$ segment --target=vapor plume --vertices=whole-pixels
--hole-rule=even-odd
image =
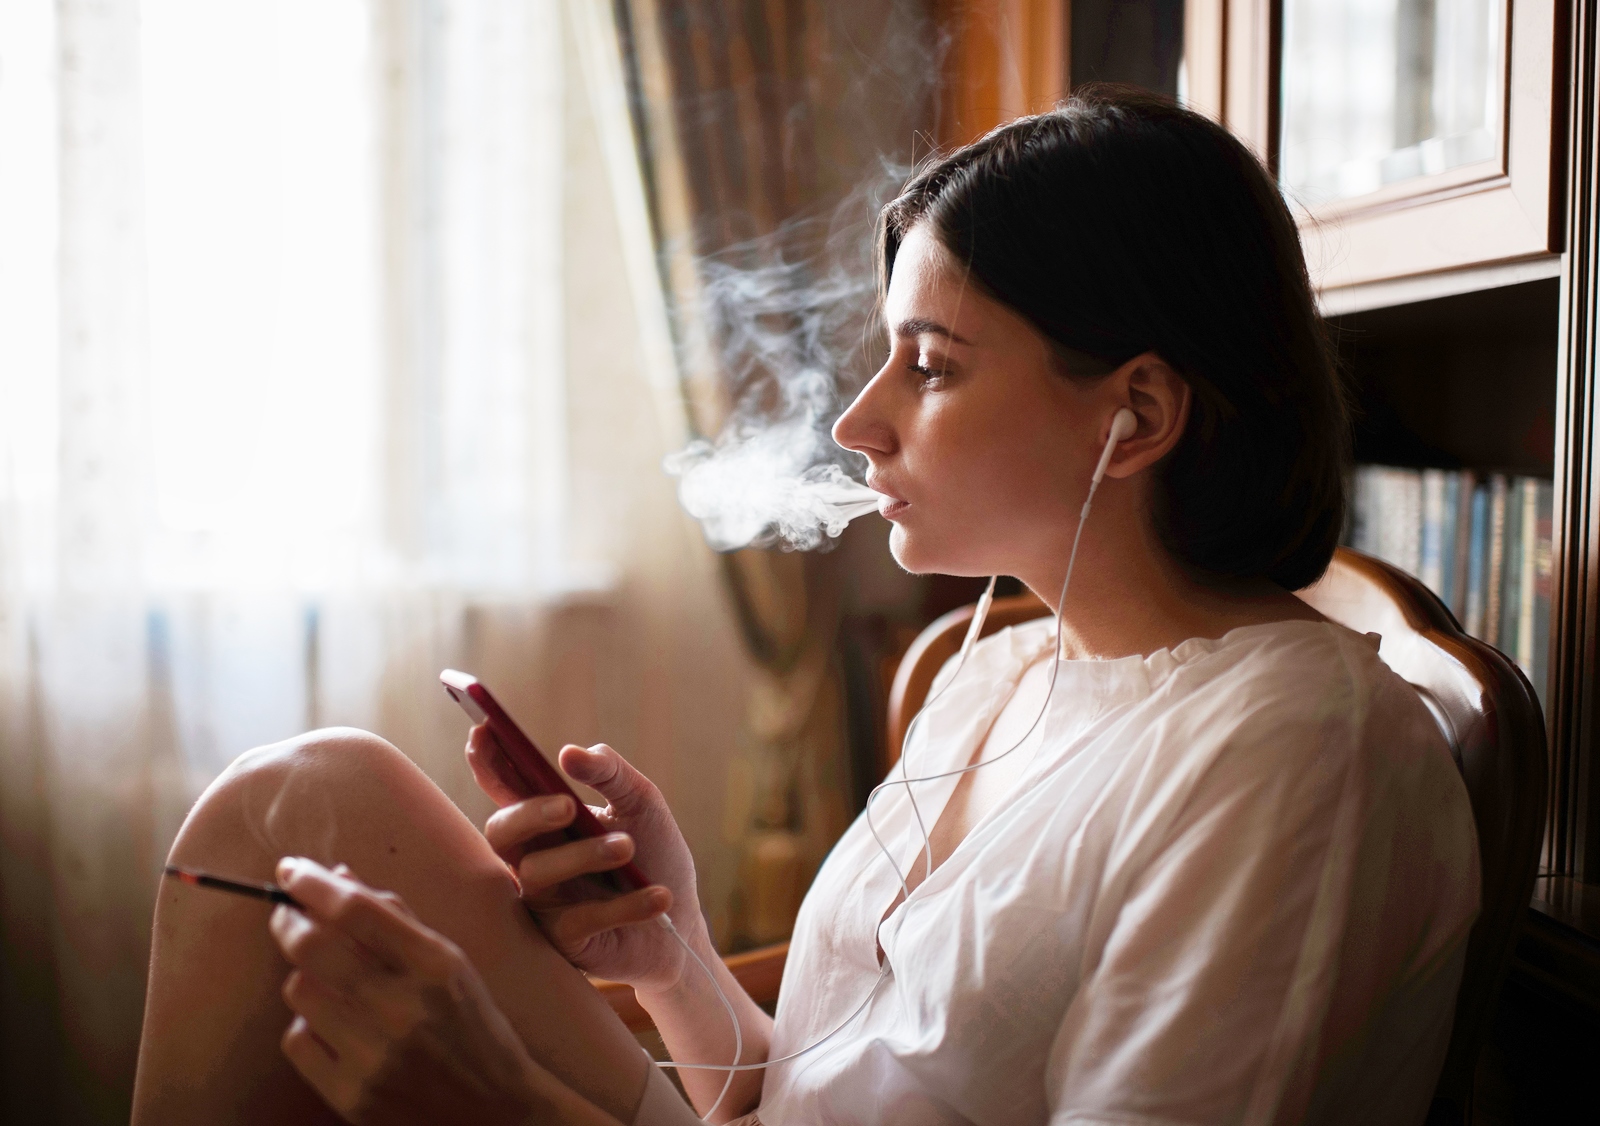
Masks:
[[[666,460],[667,471],[680,477],[679,498],[684,508],[700,521],[707,541],[717,551],[727,551],[749,546],[780,546],[789,550],[814,550],[840,535],[852,519],[875,510],[880,496],[848,475],[836,459],[837,452],[825,448],[835,394],[830,376],[817,370],[792,376],[781,386],[787,401],[778,421],[770,423],[737,415],[714,444],[699,440]]]
[[[867,327],[875,309],[875,283],[870,254],[872,221],[883,193],[898,183],[905,170],[887,168],[835,209],[828,224],[791,223],[773,237],[742,245],[701,264],[702,290],[698,309],[678,312],[698,317],[715,345],[720,375],[733,391],[733,411],[714,440],[699,440],[665,460],[666,470],[679,478],[679,501],[701,524],[709,545],[721,552],[751,546],[807,551],[828,549],[852,519],[876,510],[880,496],[860,482],[867,461],[831,441],[831,426],[868,375]]]

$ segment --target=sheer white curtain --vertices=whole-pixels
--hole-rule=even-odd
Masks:
[[[683,439],[641,199],[604,4],[512,0],[0,0],[0,920],[3,1119],[125,1121],[143,992],[149,914],[160,860],[191,799],[240,750],[322,724],[353,723],[379,730],[415,757],[474,817],[484,813],[458,756],[464,728],[433,681],[445,663],[476,669],[547,742],[613,740],[676,799],[715,909],[730,880],[720,849],[721,772],[739,732],[746,671],[710,558],[676,508],[658,459]],[[329,818],[324,850],[337,856],[339,826]]]

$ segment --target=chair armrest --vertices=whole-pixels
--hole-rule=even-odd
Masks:
[[[788,941],[725,957],[724,962],[734,977],[757,1004],[768,1005],[776,1002],[789,947]],[[632,987],[622,983],[591,977],[591,982],[607,1001],[626,1026],[635,1033],[654,1030],[653,1020],[638,1002]]]

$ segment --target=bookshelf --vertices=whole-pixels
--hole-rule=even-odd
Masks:
[[[1557,279],[1538,280],[1350,314],[1329,320],[1355,407],[1357,463],[1346,543],[1390,562],[1419,577],[1449,607],[1463,628],[1515,659],[1548,708],[1550,629],[1554,590],[1554,482],[1560,289]]]
[[[1468,470],[1418,469],[1367,464],[1356,470],[1351,516],[1344,543],[1394,564],[1421,579],[1445,604],[1466,631],[1513,658],[1533,685],[1543,707],[1547,702],[1549,637],[1553,587],[1552,544],[1553,482],[1545,478]]]
[[[1464,220],[1464,197],[1417,201],[1316,231],[1347,240],[1349,268],[1323,280],[1322,304],[1337,332],[1358,408],[1357,461],[1399,481],[1401,471],[1466,474],[1550,482],[1549,604],[1533,611],[1549,638],[1534,640],[1546,663],[1536,673],[1550,738],[1550,797],[1542,869],[1480,1068],[1474,1122],[1593,1121],[1600,1103],[1588,1075],[1600,1043],[1600,918],[1590,889],[1600,885],[1600,663],[1600,507],[1596,363],[1600,339],[1600,23],[1593,3],[1555,6],[1551,131],[1517,129],[1517,106],[1511,106],[1511,148],[1538,135],[1548,137],[1553,194],[1531,191],[1526,200],[1534,209],[1551,200],[1548,257],[1532,246],[1510,261],[1483,245],[1508,227]],[[1425,247],[1404,270],[1362,272],[1379,225],[1388,225],[1398,254]],[[1403,291],[1473,290],[1433,300],[1408,300]],[[1545,3],[1512,6],[1512,20],[1553,10]],[[1417,484],[1390,485],[1389,490],[1418,492]],[[1515,58],[1509,67],[1513,87],[1520,76]],[[1512,169],[1512,191],[1523,187]]]
[[[1522,1120],[1563,1121],[1577,1107],[1593,1112],[1593,1099],[1571,1062],[1600,1049],[1600,919],[1591,893],[1595,852],[1586,845],[1593,752],[1586,730],[1593,703],[1593,598],[1596,563],[1586,530],[1591,527],[1594,408],[1593,243],[1586,256],[1565,262],[1566,278],[1541,278],[1327,318],[1354,405],[1356,470],[1346,543],[1408,569],[1438,594],[1466,629],[1514,658],[1535,687],[1552,733],[1552,795],[1542,872],[1479,1072],[1483,1101],[1473,1120],[1492,1124]],[[1575,306],[1575,273],[1580,265],[1590,272],[1588,304]]]

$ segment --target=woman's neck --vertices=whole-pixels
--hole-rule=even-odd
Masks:
[[[1064,657],[1079,659],[1111,659],[1133,655],[1147,655],[1194,638],[1216,638],[1242,626],[1289,620],[1324,621],[1324,617],[1296,596],[1265,579],[1224,584],[1201,582],[1174,559],[1152,530],[1114,513],[1094,514],[1084,536],[1063,607],[1056,607],[1065,573],[1066,551],[1050,553],[1020,578],[1053,609],[1061,609]]]

